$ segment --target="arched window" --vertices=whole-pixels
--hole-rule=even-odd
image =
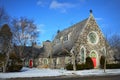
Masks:
[[[106,56],[106,51],[105,47],[103,48],[102,49],[102,55],[105,56]]]
[[[48,64],[48,60],[46,59],[44,59],[44,64]]]
[[[81,57],[81,62],[84,63],[85,63],[86,58],[86,54],[85,49],[83,46],[80,51]]]
[[[60,64],[60,58],[57,58],[57,64]]]
[[[92,58],[96,58],[97,57],[96,53],[97,52],[93,50],[92,52],[91,50],[90,57]]]

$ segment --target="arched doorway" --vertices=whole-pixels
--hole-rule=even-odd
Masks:
[[[29,67],[32,68],[33,66],[33,59],[30,59],[29,62]]]
[[[98,61],[97,57],[98,59],[97,52],[93,50],[90,52],[90,56],[93,62],[94,68],[96,68],[98,64],[97,63],[97,59]]]

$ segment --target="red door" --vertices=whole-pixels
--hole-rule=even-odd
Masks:
[[[93,62],[94,68],[98,67],[97,66],[97,53],[94,51],[92,51],[90,55],[91,58]]]
[[[92,59],[94,67],[95,69],[96,65],[96,58],[93,57]]]
[[[33,66],[33,60],[31,58],[29,61],[29,67],[32,68]]]

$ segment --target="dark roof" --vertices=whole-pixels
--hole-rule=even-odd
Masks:
[[[88,18],[78,23],[73,25],[74,25],[58,33],[56,36],[53,42],[57,39],[60,39],[62,36],[68,35],[69,33],[71,33],[70,39],[66,41],[64,41],[64,43],[62,44],[62,42],[61,43],[59,43],[53,46],[53,55],[59,55],[66,51],[64,49],[67,49],[68,51],[70,51],[74,45],[74,44],[78,38],[78,37],[84,28],[88,20]],[[63,48],[65,48],[63,49]]]

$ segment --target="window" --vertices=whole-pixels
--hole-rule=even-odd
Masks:
[[[85,49],[83,46],[80,51],[81,57],[81,62],[84,63],[85,63],[86,58],[86,54]]]
[[[60,60],[61,59],[57,58],[57,64],[60,64]]]
[[[96,44],[98,41],[98,37],[96,32],[90,32],[88,35],[88,41],[93,44]]]
[[[57,38],[55,41],[56,44],[60,42],[59,38],[58,40]]]
[[[106,56],[106,51],[105,47],[103,48],[102,49],[102,55],[105,56]]]
[[[44,64],[48,64],[48,63],[47,59],[44,59]]]
[[[90,56],[92,58],[96,58],[97,56],[95,51],[93,51],[95,50],[91,51]]]
[[[68,39],[68,35],[65,35],[63,39],[63,41],[67,41]]]
[[[71,36],[71,31],[68,35],[68,40],[69,40]]]

